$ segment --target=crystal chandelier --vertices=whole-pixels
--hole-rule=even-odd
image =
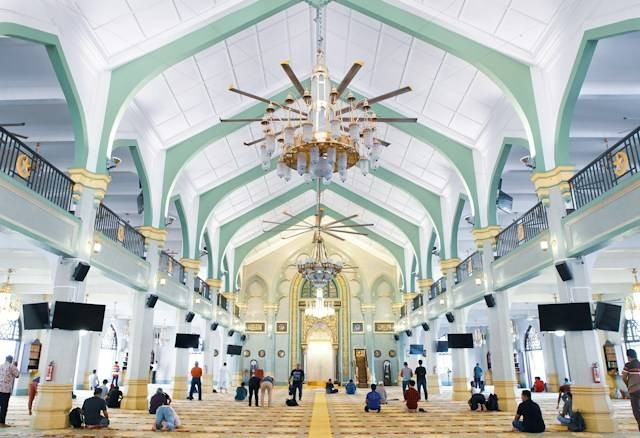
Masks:
[[[261,122],[264,137],[244,144],[248,146],[260,143],[261,166],[265,171],[270,169],[271,159],[277,149],[281,152],[277,165],[277,175],[286,181],[290,181],[292,169],[302,176],[307,183],[319,179],[328,185],[337,171],[342,182],[346,181],[348,169],[357,165],[365,177],[371,169],[377,169],[382,147],[390,144],[375,137],[377,122],[416,122],[417,118],[379,118],[372,110],[373,104],[412,90],[409,86],[369,99],[358,100],[351,92],[342,97],[348,86],[362,66],[362,62],[355,62],[344,78],[335,88],[332,84],[325,61],[324,20],[324,8],[318,8],[315,17],[317,42],[316,63],[310,78],[310,89],[305,89],[286,60],[281,65],[297,92],[297,97],[289,93],[283,105],[230,86],[230,91],[267,103],[264,117],[256,119],[221,119],[221,122]]]
[[[298,261],[297,266],[298,272],[317,289],[322,289],[334,278],[342,271],[343,265],[341,260],[334,260],[328,256],[322,237],[318,231],[314,234],[313,251],[312,256],[307,257]]]
[[[315,301],[311,302],[305,309],[305,315],[315,317],[320,319],[325,317],[329,317],[335,315],[335,309],[330,305],[324,301],[323,292],[323,288],[316,288],[316,296]]]
[[[13,287],[10,282],[11,273],[16,272],[11,268],[8,269],[6,282],[0,285],[0,320],[4,322],[17,320],[20,315],[18,299],[13,295]]]

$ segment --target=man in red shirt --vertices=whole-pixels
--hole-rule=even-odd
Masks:
[[[418,402],[420,398],[420,394],[418,392],[415,387],[416,383],[413,379],[409,381],[409,386],[404,394],[404,398],[406,402],[406,406],[407,412],[415,413],[418,409]]]
[[[196,390],[196,385],[200,402],[202,399],[202,383],[201,385],[202,370],[199,366],[198,362],[196,361],[193,368],[191,370],[191,385],[188,399],[193,401],[193,394]]]

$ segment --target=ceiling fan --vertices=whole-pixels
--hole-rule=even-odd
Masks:
[[[5,128],[5,129],[8,133],[14,136],[25,140],[29,138],[30,137],[14,132],[13,132],[7,129],[6,128],[9,127],[25,126],[26,122],[16,122],[14,123],[0,123],[0,127]]]

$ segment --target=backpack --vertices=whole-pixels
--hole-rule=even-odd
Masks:
[[[498,400],[498,398],[496,394],[490,394],[487,401],[485,405],[487,410],[490,411],[499,411]]]
[[[298,404],[295,399],[287,399],[285,402],[286,406],[292,407],[293,406],[298,406]]]
[[[77,408],[72,409],[69,414],[69,421],[71,426],[75,428],[82,428],[83,422],[83,418],[81,409],[79,407],[75,407]]]
[[[582,432],[585,430],[586,426],[585,422],[583,417],[579,411],[575,411],[571,416],[571,421],[568,425],[568,430],[572,432]]]

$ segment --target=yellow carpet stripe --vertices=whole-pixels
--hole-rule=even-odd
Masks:
[[[322,392],[316,392],[315,394],[309,433],[309,438],[319,438],[332,437],[331,427],[327,405],[326,393]]]

